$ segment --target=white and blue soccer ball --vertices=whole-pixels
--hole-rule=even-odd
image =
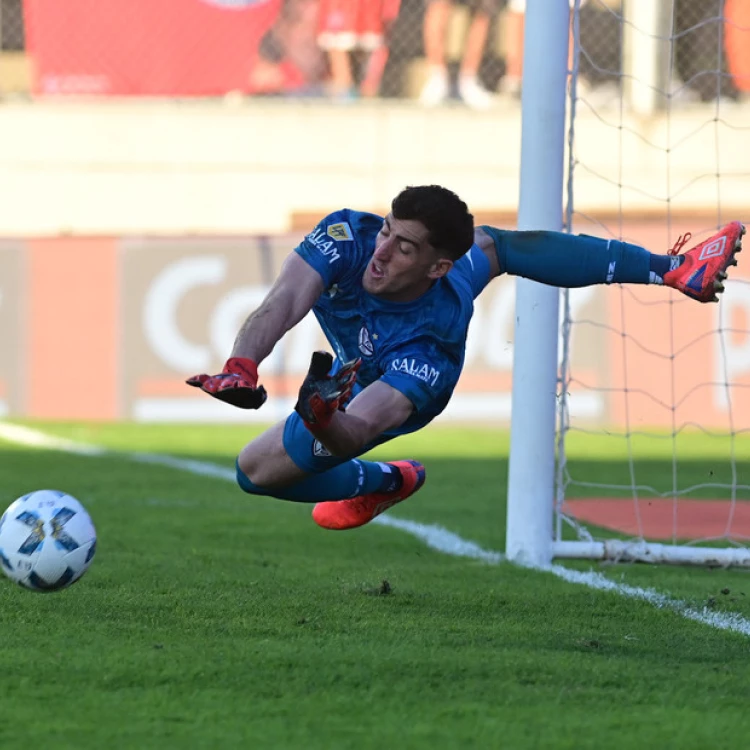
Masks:
[[[7,577],[26,588],[42,592],[58,591],[69,586],[81,578],[92,562],[96,549],[96,530],[88,512],[77,499],[61,491],[46,489],[32,492],[15,500],[0,518],[0,567]]]

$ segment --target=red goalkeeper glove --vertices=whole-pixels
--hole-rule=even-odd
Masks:
[[[308,373],[300,389],[295,411],[300,415],[308,428],[327,428],[336,411],[342,408],[350,397],[361,362],[359,358],[343,364],[340,370],[332,375],[328,375],[333,362],[333,356],[327,352],[317,351],[313,353]]]
[[[267,395],[265,388],[257,385],[258,376],[256,363],[252,360],[247,358],[235,357],[228,359],[221,374],[210,376],[206,374],[196,375],[186,380],[187,384],[201,389],[213,397],[237,407],[245,409],[257,409],[266,401]]]

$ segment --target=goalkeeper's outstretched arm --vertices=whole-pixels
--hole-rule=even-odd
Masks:
[[[284,334],[298,323],[311,309],[324,289],[323,277],[294,252],[285,261],[279,276],[260,306],[246,319],[236,338],[232,352],[221,373],[214,375],[204,373],[192,376],[185,381],[188,385],[199,388],[213,397],[237,407],[247,409],[259,409],[268,397],[264,387],[258,383],[258,364],[267,357]]]
[[[287,331],[294,327],[311,309],[324,290],[323,280],[319,273],[296,253],[292,253],[285,260],[280,273],[272,287],[258,308],[246,318],[236,337],[231,356],[250,359],[259,364],[270,354],[274,347]]]

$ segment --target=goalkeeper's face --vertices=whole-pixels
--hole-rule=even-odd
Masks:
[[[369,293],[388,300],[398,302],[408,302],[422,295],[431,287],[435,280],[446,274],[453,265],[449,259],[440,257],[435,249],[428,241],[428,229],[418,220],[397,220],[390,213],[385,219],[382,227],[377,236],[375,251],[363,275],[363,288]]]

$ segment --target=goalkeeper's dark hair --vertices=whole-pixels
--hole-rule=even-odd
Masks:
[[[439,185],[409,186],[393,199],[391,207],[393,216],[400,220],[418,220],[428,229],[428,242],[443,256],[455,261],[468,251],[474,240],[474,219],[467,206],[455,193]]]

